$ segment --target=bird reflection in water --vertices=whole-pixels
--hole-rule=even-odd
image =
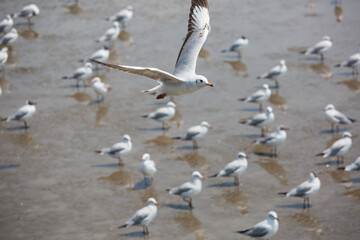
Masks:
[[[70,13],[74,15],[81,14],[83,13],[83,9],[79,6],[79,1],[77,0],[71,0],[66,2],[72,2],[72,4],[70,5],[64,5],[64,7],[68,9]]]
[[[174,218],[175,222],[179,224],[185,232],[190,233],[195,233],[195,234],[200,231],[203,231],[202,226],[202,224],[199,219],[194,216],[192,212],[193,211],[178,211]]]
[[[346,85],[349,89],[353,91],[358,92],[360,91],[360,81],[356,78],[352,78],[352,79],[340,81],[341,82],[337,82],[337,84],[341,84]]]
[[[2,90],[2,94],[4,95],[5,94],[9,94],[11,91],[11,86],[10,82],[6,80],[4,76],[0,75],[0,86]]]
[[[342,183],[348,183],[352,180],[351,179],[350,173],[341,169],[336,169],[332,171],[328,171],[322,172],[326,175],[329,175],[335,182]],[[345,184],[345,188],[346,187],[349,185]]]
[[[178,157],[174,160],[181,161],[186,161],[189,165],[191,167],[195,169],[199,169],[204,172],[208,172],[210,170],[210,166],[207,162],[206,158],[203,156],[197,153],[197,151],[189,153],[188,153],[179,157]]]
[[[111,62],[117,65],[120,65],[121,64],[121,60],[119,56],[115,50],[111,50],[113,51],[110,51],[109,58],[109,62]],[[109,71],[109,68],[104,68],[108,71]]]
[[[228,59],[223,61],[228,64],[232,67],[235,72],[235,74],[244,77],[242,78],[247,78],[248,76],[248,69],[246,64],[244,63],[239,59],[235,59],[231,60],[232,59]]]
[[[292,215],[291,217],[295,222],[296,220],[297,225],[301,226],[305,230],[313,233],[317,236],[320,237],[322,233],[323,229],[322,230],[322,225],[320,220],[311,215],[309,210],[304,210],[303,212]]]
[[[97,110],[96,112],[96,116],[95,118],[97,125],[101,126],[105,125],[105,118],[108,112],[109,108],[109,106],[107,105],[101,105],[101,106],[99,105]]]
[[[326,80],[330,79],[332,77],[332,73],[330,68],[323,62],[325,61],[321,61],[321,62],[315,64],[311,64],[310,67],[311,71],[312,70],[321,77],[325,79]]]
[[[286,113],[288,107],[285,98],[282,97],[279,93],[279,89],[277,88],[275,93],[272,93],[269,98],[268,101],[269,102],[273,105],[279,108],[284,113]]]
[[[130,45],[130,46],[134,44],[134,40],[132,35],[127,31],[123,29],[124,30],[121,30],[118,36],[118,39],[121,41],[126,43]]]
[[[27,28],[23,30],[18,32],[20,36],[27,40],[35,39],[39,37],[39,35],[36,31],[32,29],[31,25],[27,25],[29,26]]]
[[[232,205],[237,209],[244,215],[248,214],[248,199],[243,193],[243,191],[238,188],[234,188],[236,189],[230,189],[223,191],[224,193],[215,197],[218,200],[223,200]]]
[[[79,103],[87,105],[91,102],[92,102],[92,97],[88,93],[80,91],[78,91],[74,94],[72,95],[68,95],[65,97],[73,98]]]
[[[145,144],[154,144],[160,147],[164,147],[174,145],[174,140],[171,138],[165,135],[163,130],[163,134],[152,139],[146,141]]]
[[[334,12],[336,19],[337,22],[341,22],[343,17],[343,8],[341,6],[341,1],[335,0],[334,8]]]
[[[134,183],[130,174],[124,171],[123,168],[120,168],[120,169],[112,173],[111,175],[103,177],[99,177],[98,180],[107,181],[108,181],[114,184],[125,187],[128,189],[132,189],[134,185]],[[116,164],[117,168],[118,166],[118,164]],[[115,166],[115,164],[113,165]],[[109,165],[110,167],[110,164]]]
[[[212,58],[210,52],[203,48],[200,50],[198,57],[199,55],[199,59],[200,58],[204,59],[207,63],[211,62]]]
[[[175,114],[169,121],[172,122],[176,123],[178,129],[181,129],[184,121],[183,120],[182,116],[179,110],[179,107],[177,107]]]
[[[256,161],[257,165],[258,164],[266,171],[271,175],[277,179],[280,183],[280,184],[285,186],[288,185],[286,177],[286,171],[284,167],[275,160],[277,159],[271,158],[260,158],[259,161]]]
[[[18,63],[18,59],[16,53],[16,52],[12,46],[9,46],[8,49],[8,58],[6,64],[7,65],[16,66]]]

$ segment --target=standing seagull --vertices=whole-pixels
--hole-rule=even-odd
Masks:
[[[124,155],[129,153],[132,149],[132,141],[129,135],[125,134],[123,137],[123,138],[122,142],[117,143],[113,145],[113,146],[109,148],[107,147],[100,150],[94,151],[97,153],[101,155],[107,154],[112,157],[114,158],[118,158],[119,162],[119,166],[120,165],[124,164],[121,158]]]
[[[28,127],[26,120],[33,116],[34,115],[36,111],[36,106],[35,108],[36,103],[29,100],[27,100],[25,104],[25,105],[18,109],[16,113],[12,116],[6,117],[7,118],[2,118],[2,121],[10,121],[14,120],[19,121],[23,121],[24,123],[24,128],[27,129]]]
[[[282,192],[278,194],[284,195],[287,197],[300,197],[304,198],[303,206],[304,210],[306,207],[310,208],[310,201],[308,196],[316,193],[320,190],[321,184],[320,180],[317,176],[315,172],[311,172],[308,180],[302,183],[288,192]]]
[[[115,65],[92,60],[91,61],[116,69],[133,74],[140,75],[158,81],[159,85],[151,89],[146,90],[141,92],[163,92],[155,98],[160,99],[168,95],[173,96],[181,95],[193,92],[200,89],[205,86],[214,86],[208,82],[207,78],[201,75],[197,75],[195,72],[197,59],[200,51],[206,39],[210,29],[209,21],[210,19],[208,8],[208,0],[192,0],[191,5],[188,23],[188,32],[179,53],[173,73],[169,73],[156,68]]]
[[[255,141],[256,144],[263,144],[271,147],[271,155],[273,156],[277,156],[277,145],[284,142],[286,139],[287,135],[286,131],[290,130],[284,126],[279,126],[278,128],[277,126],[277,131],[272,133],[267,136],[262,138]]]
[[[238,177],[247,169],[248,163],[246,157],[247,157],[245,153],[243,152],[239,152],[237,156],[237,159],[229,163],[219,172],[209,177],[234,177],[234,183],[236,186],[240,186],[240,185]]]
[[[259,111],[262,112],[262,102],[264,102],[269,99],[271,95],[271,91],[268,85],[269,84],[263,84],[260,90],[257,91],[248,97],[239,99],[239,101],[250,102],[255,103],[259,103]]]
[[[9,32],[4,35],[0,40],[0,44],[3,45],[9,45],[17,40],[18,36],[18,33],[16,29],[14,28],[12,28]]]
[[[103,46],[103,47],[99,49],[90,56],[91,59],[94,59],[100,61],[105,61],[109,59],[110,54],[110,50],[107,46]],[[87,62],[88,60],[88,58],[84,59],[81,59],[80,62]],[[98,71],[99,69],[96,65],[95,71]]]
[[[157,171],[156,166],[154,161],[150,159],[150,154],[146,153],[142,155],[142,162],[140,166],[140,170],[144,177],[145,186],[147,186],[146,176],[150,178],[150,184],[152,184],[154,175],[156,172]]]
[[[191,210],[193,208],[192,203],[192,196],[196,195],[201,192],[202,186],[202,182],[205,178],[202,176],[200,172],[196,171],[195,170],[192,174],[192,180],[181,185],[181,186],[166,190],[172,195],[178,195],[182,197],[184,201],[188,203]]]
[[[121,29],[118,22],[113,22],[113,24],[111,28],[107,29],[103,36],[102,36],[96,41],[99,42],[107,42],[108,44],[108,48],[110,49],[111,47],[110,42],[118,37],[119,34]],[[94,60],[93,58],[92,60]]]
[[[1,49],[0,52],[0,65],[2,69],[2,75],[4,76],[5,71],[5,67],[4,66],[7,61],[8,57],[8,48],[5,47]]]
[[[321,61],[325,60],[324,59],[324,55],[323,55],[325,51],[329,50],[332,46],[332,41],[330,37],[328,36],[324,36],[321,41],[317,43],[313,46],[302,52],[301,53],[306,55],[315,54],[320,54],[321,58]]]
[[[13,17],[16,18],[16,17],[20,17],[27,18],[28,20],[28,25],[31,25],[31,19],[34,15],[35,16],[39,15],[40,11],[38,7],[34,4],[29,4],[31,5],[24,6],[20,12],[19,13],[15,13]]]
[[[347,60],[342,62],[339,64],[335,65],[335,67],[347,67],[352,68],[352,73],[353,75],[358,74],[358,71],[357,66],[360,65],[360,51],[355,54],[351,55]]]
[[[161,121],[162,123],[162,128],[165,129],[166,127],[170,128],[170,125],[166,124],[165,121],[171,119],[175,114],[175,112],[176,104],[170,101],[166,105],[166,107],[162,107],[153,112],[150,113],[142,116],[142,117],[150,119],[153,119],[157,121]]]
[[[91,84],[92,82],[92,87],[95,92],[97,96],[97,100],[98,102],[104,100],[105,96],[108,91],[108,87],[103,83],[99,77],[96,77],[92,79]],[[101,99],[98,97],[101,96]]]
[[[358,157],[355,162],[351,163],[353,164],[348,165],[345,167],[345,171],[359,171],[360,169],[360,157]]]
[[[276,212],[272,211],[271,210],[268,214],[268,218],[256,224],[252,227],[248,229],[240,231],[237,232],[240,233],[250,237],[261,239],[268,239],[272,236],[278,232],[279,226],[279,219]]]
[[[264,128],[262,127],[266,126],[274,121],[275,117],[274,113],[273,112],[272,107],[268,106],[265,111],[264,113],[259,113],[255,115],[249,119],[245,119],[240,121],[241,124],[243,124],[251,126],[260,127],[261,129],[261,135],[264,136]]]
[[[11,16],[12,15],[7,15],[5,19],[3,19],[0,23],[0,33],[5,33],[10,30],[13,26],[13,20]]]
[[[208,130],[208,129],[212,129],[212,127],[208,122],[204,121],[199,124],[201,125],[194,126],[189,128],[184,136],[176,137],[172,138],[174,139],[187,140],[192,140],[193,142],[193,147],[194,149],[198,148],[198,145],[196,139],[204,137],[207,134]]]
[[[287,68],[285,60],[281,60],[279,65],[276,66],[271,69],[267,72],[257,77],[257,79],[270,79],[275,80],[276,88],[280,87],[279,86],[279,84],[277,78],[283,75],[287,72]]]
[[[222,51],[223,53],[226,52],[236,52],[238,53],[238,57],[241,58],[241,49],[247,46],[249,42],[248,38],[246,36],[242,36],[242,37],[238,39],[234,42],[232,44],[229,48]]]
[[[153,198],[149,198],[147,201],[147,206],[138,210],[124,225],[117,227],[119,228],[123,228],[131,226],[140,225],[144,226],[143,227],[143,231],[144,235],[148,235],[149,234],[148,225],[156,216],[157,212],[157,208],[158,202]]]
[[[131,19],[133,15],[133,7],[129,5],[124,9],[120,10],[119,12],[114,15],[107,18],[106,20],[109,21],[115,21],[121,24],[123,29],[125,28],[125,23],[126,23],[131,20]]]
[[[326,118],[331,124],[332,131],[334,132],[334,126],[335,124],[338,132],[339,130],[339,125],[347,125],[352,123],[356,121],[356,120],[349,117],[348,117],[342,113],[335,109],[334,105],[330,104],[329,104],[323,109]]]
[[[345,132],[342,134],[342,138],[337,140],[328,148],[321,153],[320,153],[315,156],[323,156],[323,158],[334,156],[337,156],[337,163],[344,162],[344,155],[348,152],[352,145],[352,136],[350,132]]]
[[[83,83],[84,88],[86,86],[85,79],[86,79],[91,76],[93,71],[92,70],[92,65],[90,62],[86,62],[84,67],[81,67],[76,70],[73,74],[72,76],[64,76],[63,79],[76,79],[76,87],[79,87],[79,83],[80,79]]]

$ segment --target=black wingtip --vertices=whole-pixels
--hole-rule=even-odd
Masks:
[[[247,99],[245,98],[239,98],[238,101],[245,101]]]
[[[217,177],[218,173],[215,174],[210,176],[208,176],[208,178],[212,178]]]
[[[124,228],[128,225],[125,224],[118,227],[119,228]]]
[[[62,79],[68,79],[70,77],[64,76],[63,75]]]
[[[171,191],[169,190],[171,189],[166,189],[167,192]]]
[[[181,137],[172,137],[172,139],[181,139]]]
[[[325,154],[323,153],[319,153],[314,156],[323,156]]]
[[[94,152],[98,154],[102,153],[101,152],[100,150],[95,150]]]
[[[224,53],[228,51],[227,50],[223,50],[220,52]]]
[[[286,195],[288,193],[286,192],[278,192],[278,195]]]
[[[306,53],[306,50],[304,50],[299,53],[304,54]]]
[[[351,122],[356,122],[356,120],[348,117]]]
[[[257,79],[261,79],[261,76],[258,76]]]
[[[340,67],[341,65],[342,64],[337,64],[333,67]]]
[[[149,116],[147,115],[143,115],[140,117],[146,118]]]

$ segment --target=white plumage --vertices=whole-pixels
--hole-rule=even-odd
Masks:
[[[30,25],[31,18],[34,16],[35,16],[39,15],[40,11],[38,7],[34,4],[29,4],[31,5],[24,6],[20,12],[14,14],[14,18],[19,17],[27,18],[28,20],[28,24]]]
[[[210,176],[211,177],[234,177],[234,183],[237,187],[238,186],[240,185],[238,177],[244,172],[246,171],[248,164],[248,162],[246,158],[247,157],[245,153],[243,152],[239,152],[236,159],[226,165],[221,171],[214,175]]]
[[[335,65],[335,67],[347,67],[352,68],[352,73],[354,74],[358,74],[357,66],[360,65],[360,51],[352,55],[346,60],[342,62],[339,64]]]
[[[122,24],[122,28],[125,28],[125,24],[130,21],[133,16],[133,7],[129,5],[124,9],[120,10],[119,12],[114,15],[107,18],[108,21],[116,21]]]
[[[241,101],[255,103],[260,103],[259,108],[260,111],[262,111],[262,102],[263,102],[267,101],[270,97],[271,95],[271,91],[268,85],[269,84],[263,84],[260,90],[257,91],[248,97],[239,99]]]
[[[167,122],[164,121],[171,119],[175,115],[176,109],[175,111],[176,105],[176,104],[170,101],[170,102],[167,103],[165,107],[158,108],[157,110],[148,114],[141,116],[145,118],[151,119],[162,122],[162,127],[164,128],[166,127],[164,126],[169,127],[171,126],[165,123]]]
[[[330,37],[328,36],[324,36],[321,41],[317,43],[313,46],[302,52],[303,54],[307,55],[314,54],[318,54],[321,56],[321,60],[325,59],[324,58],[324,52],[329,50],[332,46],[332,41]]]
[[[156,165],[154,161],[150,159],[150,154],[148,153],[144,153],[142,157],[142,161],[140,166],[140,170],[143,175],[144,175],[144,180],[146,185],[146,177],[149,177],[152,184],[154,175],[156,173],[157,169],[156,170]]]
[[[271,153],[272,155],[276,155],[277,153],[277,146],[285,141],[287,137],[287,135],[286,131],[290,130],[284,126],[278,126],[276,132],[273,132],[267,136],[259,139],[254,143],[259,144],[264,144],[264,145],[272,147]]]
[[[156,217],[157,213],[157,208],[158,202],[153,198],[149,198],[147,201],[147,206],[138,210],[129,220],[127,220],[125,224],[121,226],[118,227],[121,228],[138,225],[142,225],[143,227],[143,233],[146,235],[150,234],[149,233],[148,226],[151,221]]]
[[[64,76],[63,79],[75,79],[77,82],[76,86],[79,87],[79,81],[81,80],[83,83],[84,87],[86,86],[85,79],[86,79],[91,76],[93,72],[92,68],[92,64],[89,62],[88,62],[84,64],[86,65],[84,66],[79,68],[72,74],[74,75],[68,76]]]
[[[268,218],[256,224],[252,227],[248,229],[240,231],[237,232],[243,234],[245,234],[244,235],[259,239],[268,239],[277,233],[279,229],[279,219],[276,212],[272,211],[271,210],[268,214]]]
[[[265,111],[266,112],[260,113],[259,113],[255,115],[249,119],[241,120],[240,123],[243,124],[251,126],[260,127],[261,129],[262,136],[264,136],[264,132],[263,127],[268,125],[274,121],[275,117],[274,113],[273,112],[272,107],[268,106]]]
[[[12,28],[9,32],[4,35],[0,40],[0,44],[3,45],[9,45],[16,41],[18,37],[18,33],[16,29],[14,28]]]
[[[9,31],[13,26],[13,22],[14,23],[12,18],[11,15],[7,15],[5,19],[3,19],[0,23],[0,33],[5,33]]]
[[[16,112],[14,115],[4,118],[2,118],[2,121],[14,121],[12,120],[19,121],[23,121],[24,123],[24,127],[27,128],[28,128],[28,126],[26,120],[33,116],[34,115],[36,111],[36,106],[35,108],[36,103],[29,100],[27,100],[24,106],[20,107]]]
[[[121,156],[128,154],[132,149],[132,141],[129,135],[125,134],[123,137],[123,138],[122,142],[117,143],[109,147],[102,148],[101,150],[95,151],[97,153],[101,155],[107,154],[112,157],[114,158],[118,158],[119,162],[119,165],[123,164]]]
[[[359,171],[360,169],[360,157],[358,157],[355,162],[351,163],[353,164],[348,165],[345,167],[345,171]]]
[[[353,119],[347,116],[339,111],[335,109],[334,105],[330,104],[328,104],[324,109],[323,108],[326,119],[331,123],[332,130],[334,131],[334,125],[338,126],[337,127],[337,130],[339,130],[339,125],[348,125],[356,121],[356,120]]]
[[[328,148],[321,153],[317,154],[317,156],[323,156],[324,158],[333,156],[337,156],[337,160],[339,164],[340,160],[342,163],[344,160],[344,155],[348,152],[352,145],[352,136],[350,132],[345,132],[342,134],[342,138],[341,138],[336,141]]]
[[[229,48],[222,51],[223,52],[237,52],[239,59],[241,56],[241,49],[245,47],[249,44],[249,41],[247,37],[246,36],[242,36],[242,37],[233,42]]]
[[[115,65],[92,60],[92,61],[105,66],[126,72],[142,76],[158,81],[159,85],[151,89],[146,90],[142,92],[162,92],[162,94],[158,95],[156,99],[163,98],[167,95],[176,96],[193,92],[200,89],[205,86],[214,86],[210,83],[209,83],[206,77],[199,75],[195,73],[197,59],[200,51],[206,39],[210,29],[209,20],[210,20],[207,0],[192,0],[188,24],[188,32],[179,53],[175,68],[172,74],[156,68]]]
[[[281,60],[279,65],[276,66],[272,68],[267,72],[266,72],[256,78],[259,79],[268,79],[275,80],[277,89],[279,86],[279,84],[277,78],[281,77],[282,76],[287,72],[287,68],[285,60]]]
[[[188,140],[192,140],[193,142],[193,148],[198,148],[198,145],[196,139],[204,137],[207,134],[208,130],[208,129],[212,129],[212,127],[208,122],[204,121],[203,120],[200,124],[189,128],[184,136],[176,137],[173,139],[178,139],[186,141]]]
[[[96,77],[92,79],[91,84],[92,82],[92,87],[95,92],[97,96],[98,101],[99,100],[99,96],[101,96],[103,100],[108,91],[108,88],[105,83],[103,83],[99,77]]]

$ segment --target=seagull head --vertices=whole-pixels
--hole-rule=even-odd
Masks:
[[[286,61],[285,60],[281,60],[280,63],[283,67],[286,63]]]
[[[159,205],[159,203],[153,198],[149,198],[147,201],[147,205],[149,206],[150,205]]]
[[[209,83],[206,77],[200,75],[199,74],[196,78],[195,84],[200,87],[208,86],[213,87],[213,84]]]
[[[352,138],[352,134],[351,133],[346,131],[346,133],[345,131],[342,135],[342,138]]]
[[[85,65],[86,68],[92,68],[92,64],[89,62],[88,61]]]
[[[212,126],[207,122],[206,121],[202,121],[200,124],[200,126],[203,126],[209,128],[207,129],[212,129]]]
[[[269,89],[269,85],[267,84],[263,84],[262,87],[262,89],[267,90]]]
[[[96,77],[92,79],[91,82],[93,84],[97,82],[101,82],[100,78],[98,77]]]
[[[274,211],[270,211],[268,214],[268,219],[274,220],[278,220],[279,222],[279,219],[276,212]]]
[[[129,142],[133,142],[132,141],[129,135],[127,134],[126,133],[123,137],[123,142],[127,142],[125,143]]]
[[[322,110],[326,111],[335,109],[334,105],[333,104],[329,104]]]
[[[17,34],[17,30],[14,28],[13,28],[9,31],[12,33]]]
[[[283,125],[280,126],[276,129],[280,130],[285,131],[291,130]]]
[[[268,106],[266,109],[266,113],[270,114],[271,113],[273,112],[272,107]]]
[[[317,173],[314,171],[312,171],[309,175],[309,179],[312,180],[318,177],[317,174],[321,174],[321,172],[317,172]]]
[[[237,154],[237,158],[239,159],[243,159],[247,157],[247,156],[244,152],[240,152]]]
[[[201,176],[203,175],[199,172],[198,171],[194,171],[192,174],[192,178],[193,180],[196,179],[204,180],[205,179],[204,176]]]
[[[34,13],[34,16],[39,15],[40,11],[38,7],[34,4],[30,4],[29,7],[31,7]]]
[[[27,100],[26,103],[26,105],[36,105],[37,103],[30,100]]]
[[[119,22],[115,21],[113,23],[113,27],[115,28],[119,28],[120,27]]]
[[[143,153],[142,160],[144,161],[150,159],[150,154],[149,153],[145,153],[144,155]]]
[[[167,107],[171,107],[176,108],[177,107],[175,103],[171,101],[166,104]]]
[[[129,11],[133,11],[133,7],[130,5],[129,5],[125,8]]]
[[[329,36],[325,36],[321,39],[324,41],[332,41],[332,40]]]

